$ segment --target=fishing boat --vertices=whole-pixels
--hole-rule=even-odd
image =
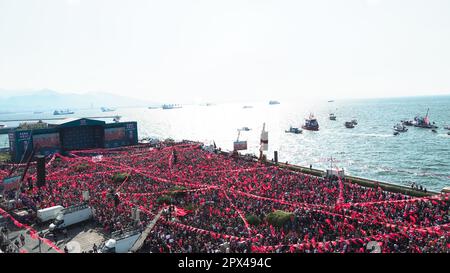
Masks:
[[[393,128],[396,132],[407,132],[408,130],[405,125],[398,123],[400,124],[396,124]]]
[[[104,112],[112,112],[116,110],[112,108],[102,107],[101,106],[101,111]]]
[[[348,121],[344,123],[345,127],[348,128],[354,128],[355,126],[355,125],[352,121]]]
[[[162,109],[166,109],[165,110],[169,109],[173,109],[182,108],[182,105],[176,104],[164,104],[162,107]]]
[[[305,119],[305,124],[301,127],[306,130],[317,131],[319,130],[319,125],[317,120],[311,112],[310,117]]]
[[[414,126],[416,127],[430,129],[437,129],[438,127],[433,124],[435,124],[434,122],[432,123],[430,122],[428,114],[429,114],[429,107],[428,109],[425,117],[422,117],[416,116],[414,120],[415,120]]]
[[[74,114],[74,112],[68,109],[64,110],[55,110],[53,114],[56,115],[65,115]]]
[[[330,113],[329,115],[329,119],[332,120],[336,120],[336,115],[334,113]]]
[[[302,130],[298,128],[292,127],[292,126],[288,129],[290,130],[285,130],[285,133],[289,133],[300,134],[302,133]]]
[[[275,100],[271,100],[270,102],[269,100],[269,105],[276,105],[281,103]]]

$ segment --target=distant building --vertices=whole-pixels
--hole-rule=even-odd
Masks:
[[[134,145],[138,144],[137,122],[125,122],[107,123],[103,121],[83,118],[78,119],[52,127],[32,129],[17,129],[9,133],[9,138],[11,159],[16,162],[21,162],[28,158],[32,151],[36,149],[36,154],[47,155],[59,152],[74,150],[79,150],[101,148],[110,148]]]

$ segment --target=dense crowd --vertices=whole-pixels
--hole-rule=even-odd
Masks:
[[[22,192],[39,208],[61,205],[66,207],[84,202],[83,192],[89,192],[89,203],[94,211],[94,219],[108,233],[134,228],[144,229],[159,212],[163,213],[147,238],[143,250],[151,252],[187,253],[192,252],[305,252],[309,253],[338,252],[372,252],[367,246],[370,241],[376,241],[382,252],[450,252],[450,225],[448,195],[416,198],[384,191],[379,187],[367,188],[340,179],[334,180],[307,175],[248,159],[205,150],[201,144],[185,142],[155,147],[144,145],[128,148],[75,151],[66,156],[56,155],[47,162],[47,184],[43,187],[32,186],[35,181],[35,171],[33,165],[28,173],[33,183],[22,185]],[[269,219],[269,215],[279,211],[289,216],[280,223]],[[132,208],[139,208],[141,213],[138,221],[132,217]],[[0,169],[0,178],[5,177],[9,169],[4,167]]]

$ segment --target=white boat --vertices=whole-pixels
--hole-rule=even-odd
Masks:
[[[405,125],[399,123],[397,124],[392,128],[397,132],[407,132],[408,130]]]

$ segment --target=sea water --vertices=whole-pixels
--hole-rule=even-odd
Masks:
[[[199,105],[185,105],[179,109],[120,108],[113,112],[102,113],[100,108],[77,110],[70,118],[120,115],[123,121],[137,121],[139,138],[148,137],[164,139],[169,138],[177,140],[187,139],[201,141],[211,145],[214,141],[223,150],[232,150],[234,142],[238,136],[238,129],[246,126],[252,130],[240,132],[239,140],[248,141],[248,150],[240,152],[259,155],[260,134],[264,122],[269,133],[269,149],[266,153],[268,159],[273,159],[273,151],[278,151],[279,161],[322,169],[331,168],[344,168],[347,174],[403,185],[419,184],[430,190],[440,191],[444,186],[450,186],[450,137],[443,127],[450,123],[450,96],[437,96],[435,97],[419,97],[383,99],[337,100],[333,102],[297,100],[282,101],[277,105],[269,105],[268,101],[217,104],[209,106]],[[424,116],[429,108],[430,120],[440,127],[435,134],[429,129],[408,127],[408,132],[394,136],[392,127],[401,120],[413,119],[417,115]],[[320,130],[315,132],[304,130],[302,134],[284,133],[291,126],[300,128],[310,113],[314,113],[320,125]],[[52,115],[54,108],[43,113],[35,114],[28,112],[0,115],[0,120],[39,118],[44,119],[58,117]],[[345,127],[343,122],[357,119],[358,125],[351,129]],[[7,135],[0,135],[0,147],[8,147]],[[331,121],[328,117],[331,112],[337,116],[337,121]],[[19,122],[0,122],[9,126],[17,126]],[[61,123],[65,120],[54,120],[49,123]],[[243,105],[250,105],[254,108],[243,109]],[[109,123],[113,119],[103,119]]]

